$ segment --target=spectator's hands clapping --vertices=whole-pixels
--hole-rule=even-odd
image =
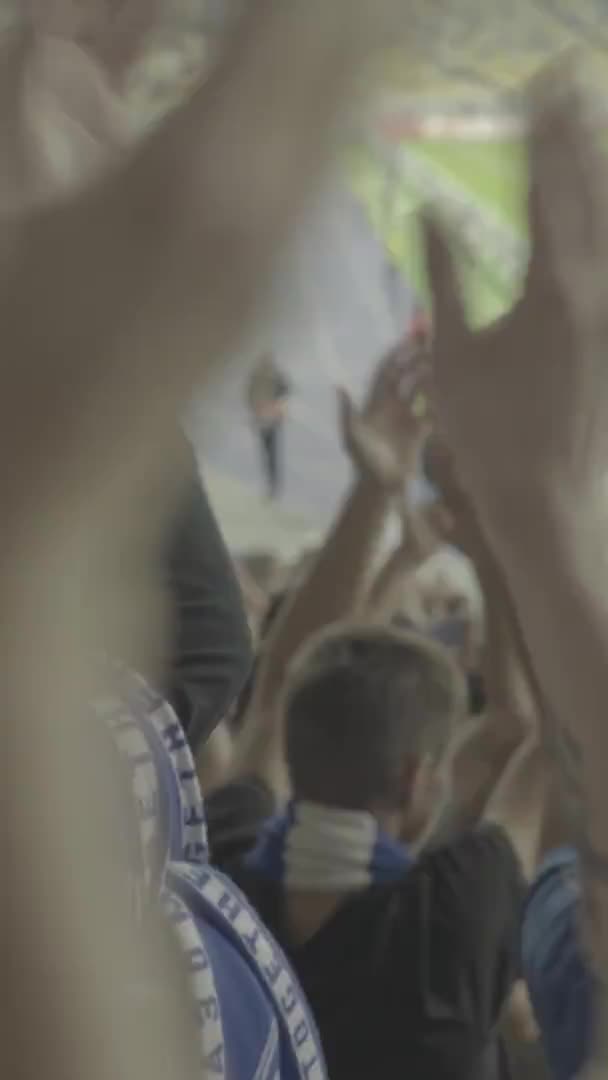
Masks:
[[[438,417],[461,474],[480,511],[503,524],[506,514],[512,518],[513,498],[524,512],[539,502],[562,507],[569,516],[595,512],[608,461],[608,299],[606,272],[608,268],[608,169],[594,139],[578,95],[572,91],[556,95],[552,80],[535,94],[531,134],[528,141],[531,177],[529,208],[531,256],[521,298],[503,319],[476,334],[468,327],[456,272],[445,237],[434,222],[426,223],[427,249],[434,304],[434,368]]]
[[[427,429],[427,418],[423,382],[426,372],[426,359],[412,359],[405,348],[399,347],[382,360],[372,380],[363,409],[357,412],[349,393],[344,389],[339,389],[340,424],[343,444],[359,476],[371,480],[382,489],[396,492],[402,489],[414,468],[422,439]]]
[[[440,492],[442,500],[438,505],[443,511],[444,518],[450,522],[449,540],[477,564],[481,558],[485,559],[487,548],[475,510],[470,497],[464,489],[460,478],[457,474],[454,458],[445,443],[435,432],[426,443],[424,456],[426,473],[432,485]]]
[[[401,512],[401,538],[399,550],[404,562],[410,565],[420,566],[433,556],[450,537],[452,525],[451,515],[442,503],[434,503],[427,506],[414,508],[405,500]]]

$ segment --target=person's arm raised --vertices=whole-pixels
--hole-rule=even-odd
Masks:
[[[451,763],[451,791],[440,834],[444,838],[476,825],[498,825],[507,836],[527,880],[532,878],[539,861],[548,802],[550,764],[546,748],[539,741],[539,707],[529,683],[511,600],[498,564],[488,543],[469,495],[463,489],[455,470],[453,458],[439,440],[434,440],[427,457],[430,479],[441,491],[451,514],[453,540],[471,560],[478,575],[485,602],[485,641],[482,666],[487,702],[484,715],[471,719],[457,738]]]
[[[308,575],[278,618],[263,652],[253,697],[235,755],[235,769],[252,771],[262,776],[282,795],[287,789],[280,711],[280,697],[289,665],[298,649],[313,634],[330,624],[352,615],[364,601],[370,568],[392,499],[402,491],[405,480],[416,459],[424,424],[413,412],[421,372],[416,367],[410,370],[405,353],[397,349],[381,362],[374,377],[362,412],[358,413],[345,391],[340,393],[340,417],[343,444],[355,468],[355,481]]]
[[[9,285],[15,294],[29,293],[33,299],[26,309],[13,301],[5,313],[7,348],[37,355],[43,379],[51,347],[60,369],[52,377],[89,385],[102,369],[105,386],[121,386],[112,403],[137,401],[152,384],[165,387],[164,415],[180,405],[203,368],[217,366],[245,330],[296,214],[302,208],[334,146],[338,123],[356,88],[362,65],[380,36],[372,27],[366,5],[306,3],[257,0],[239,22],[220,61],[205,83],[113,172],[72,199],[30,217],[13,239],[20,255]],[[150,408],[145,415],[150,430],[159,425]],[[102,355],[105,361],[92,377],[93,357]],[[39,314],[34,326],[26,314],[35,306]],[[97,414],[100,429],[108,420],[101,407]],[[134,424],[145,410],[131,410]],[[125,352],[135,359],[126,365]]]
[[[435,366],[439,412],[461,469],[472,489],[503,571],[549,714],[576,744],[586,811],[586,829],[579,842],[593,901],[592,950],[604,979],[608,976],[607,795],[604,764],[608,751],[605,701],[608,694],[608,602],[601,586],[606,570],[605,478],[608,461],[608,339],[606,277],[608,270],[608,171],[577,94],[565,88],[561,83],[537,94],[529,144],[531,257],[521,299],[501,322],[476,335],[468,327],[449,250],[436,226],[427,228],[429,259],[435,302]]]
[[[473,506],[456,473],[452,456],[443,442],[435,435],[427,446],[426,456],[429,479],[440,492],[451,519],[451,540],[471,561],[478,577],[484,600],[485,641],[482,656],[482,674],[487,705],[481,716],[470,718],[457,735],[451,760],[451,787],[446,806],[438,821],[438,832],[442,839],[478,822],[511,756],[535,727],[535,711],[523,669],[510,601],[498,566],[481,528]]]
[[[274,256],[331,145],[335,119],[365,55],[378,5],[284,1],[254,3],[214,79],[122,168],[75,198],[3,227],[0,270],[0,506],[0,713],[4,720],[3,781],[6,879],[4,893],[4,978],[11,991],[2,1014],[3,1067],[7,1076],[77,1078],[201,1076],[200,1057],[161,933],[137,935],[124,913],[133,903],[133,887],[119,873],[105,808],[115,797],[115,778],[95,756],[86,722],[95,644],[111,623],[118,629],[112,643],[119,656],[125,644],[123,613],[139,599],[133,574],[125,581],[123,555],[142,544],[141,575],[148,585],[151,555],[173,502],[173,471],[164,460],[177,413],[197,380],[218,366],[268,279]],[[142,635],[159,621],[159,607],[141,602],[137,629]],[[141,487],[152,492],[143,507]]]
[[[401,512],[401,538],[399,543],[389,555],[383,564],[372,582],[366,604],[367,612],[370,618],[381,620],[395,615],[399,610],[404,585],[440,548],[445,531],[445,525],[438,520],[444,507],[433,505],[429,507],[413,507],[406,503]]]
[[[117,4],[109,0],[84,0],[77,4],[70,0],[23,0],[24,15],[28,25],[39,35],[73,42],[82,47],[99,62],[113,83],[120,85],[128,75],[132,66],[142,53],[147,35],[156,25],[165,5],[159,0],[124,0]]]

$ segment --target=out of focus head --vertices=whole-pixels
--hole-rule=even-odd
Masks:
[[[336,808],[371,811],[386,830],[406,841],[412,842],[424,831],[441,795],[445,754],[454,728],[465,709],[465,687],[459,672],[442,648],[414,633],[401,632],[391,627],[363,627],[333,628],[310,643],[293,665],[285,700],[287,759],[296,798]]]

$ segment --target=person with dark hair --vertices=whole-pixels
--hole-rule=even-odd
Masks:
[[[463,712],[460,680],[442,653],[418,639],[380,626],[330,631],[313,640],[293,669],[285,703],[287,757],[295,798],[353,811],[374,809],[380,817],[398,816],[398,836],[410,841],[418,834],[420,818],[426,823],[429,806],[436,804],[438,776],[436,770],[451,737],[454,721]],[[403,818],[404,798],[409,805]]]
[[[286,413],[287,402],[290,392],[290,384],[278,367],[273,355],[269,353],[260,358],[249,381],[247,398],[250,414],[260,444],[262,459],[262,466],[269,496],[272,500],[278,498],[282,492],[283,482],[282,455],[282,431]]]
[[[465,710],[465,680],[440,645],[391,627],[341,626],[324,632],[308,645],[291,671],[284,705],[287,760],[294,796],[286,812],[274,818],[262,832],[257,846],[232,873],[292,959],[316,1015],[332,1080],[411,1075],[454,1080],[493,1080],[506,1074],[496,1028],[518,973],[519,914],[524,897],[524,878],[535,871],[539,829],[535,828],[544,791],[544,768],[534,742],[525,740],[511,756],[478,827],[455,837],[449,844],[415,853],[441,801],[441,792],[447,780],[446,752]]]
[[[338,394],[340,437],[354,470],[353,483],[326,538],[305,567],[301,580],[290,584],[272,600],[262,626],[255,675],[238,706],[238,721],[231,765],[224,783],[213,791],[207,802],[210,845],[214,864],[228,871],[256,844],[261,826],[290,795],[290,781],[285,760],[283,718],[279,704],[291,661],[308,638],[366,606],[375,553],[394,502],[412,474],[424,428],[422,420],[412,412],[419,372],[412,370],[402,344],[379,360],[360,410],[343,388]],[[412,550],[408,554],[408,566],[412,569]]]

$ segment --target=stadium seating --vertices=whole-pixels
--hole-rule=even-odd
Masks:
[[[591,52],[594,70],[608,86],[608,6],[604,0],[550,0],[514,0],[507,6],[496,0],[464,0],[452,11],[443,4],[421,4],[412,26],[412,46],[406,55],[392,55],[387,62],[385,74],[390,87],[414,94],[443,93],[465,100],[479,100],[513,91],[546,60],[577,43]]]

